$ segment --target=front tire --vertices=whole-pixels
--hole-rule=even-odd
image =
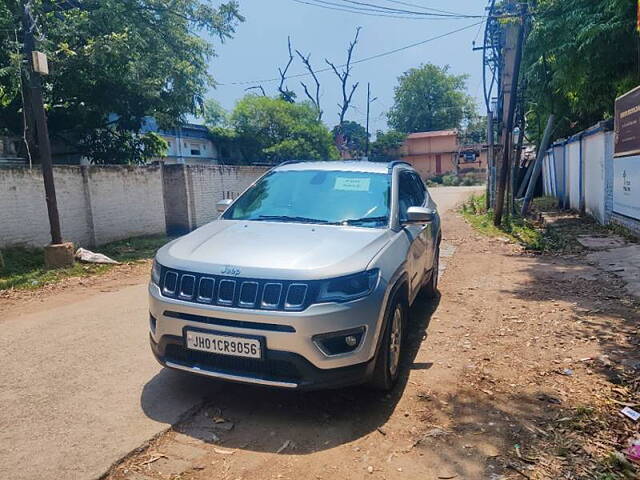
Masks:
[[[369,384],[370,387],[377,390],[388,391],[394,387],[399,377],[401,359],[404,344],[407,310],[406,303],[400,298],[396,296],[385,318],[385,329],[383,335],[382,343],[376,358],[376,364],[374,372]]]

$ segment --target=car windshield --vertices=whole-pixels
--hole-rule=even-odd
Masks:
[[[243,194],[223,215],[224,219],[349,225],[375,228],[388,225],[390,186],[390,178],[388,174],[350,171],[306,170],[285,170],[270,172]]]

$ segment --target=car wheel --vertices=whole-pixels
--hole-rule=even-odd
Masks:
[[[434,257],[433,264],[428,282],[424,285],[422,293],[424,297],[431,299],[437,297],[438,293],[438,281],[439,261],[440,251],[439,246],[436,249]]]
[[[368,385],[377,390],[388,391],[392,389],[397,381],[399,376],[405,333],[407,311],[406,304],[399,296],[396,296],[385,318],[385,328],[381,345],[376,360],[376,366],[371,380]]]

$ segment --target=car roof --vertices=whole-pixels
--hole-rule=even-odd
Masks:
[[[337,171],[346,171],[389,174],[389,163],[383,162],[355,161],[302,161],[294,163],[288,163],[275,167],[274,171],[299,171],[314,170]]]

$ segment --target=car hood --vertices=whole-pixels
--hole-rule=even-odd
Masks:
[[[345,226],[298,224],[294,223],[216,220],[170,243],[158,251],[157,258],[159,263],[169,268],[219,275],[233,271],[236,276],[255,278],[306,280],[329,278],[365,270],[370,261],[390,239],[390,232],[385,229],[362,228]]]

